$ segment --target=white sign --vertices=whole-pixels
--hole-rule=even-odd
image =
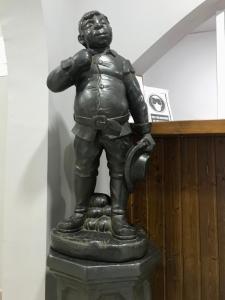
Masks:
[[[140,88],[143,94],[148,108],[148,114],[150,123],[151,122],[169,121],[173,120],[169,102],[168,90],[150,87],[144,86],[143,84],[143,80],[141,76],[136,76],[140,86]],[[130,116],[129,121],[129,123],[134,123],[132,116]]]
[[[150,87],[144,86],[144,95],[146,103],[147,103],[148,109],[149,120],[152,122],[170,121],[173,120],[169,102],[168,90]]]

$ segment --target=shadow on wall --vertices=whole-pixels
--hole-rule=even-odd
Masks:
[[[36,196],[43,192],[43,187],[45,187],[46,179],[48,182],[48,230],[56,225],[59,220],[63,218],[71,212],[71,208],[74,204],[73,179],[74,152],[73,149],[73,140],[70,133],[61,118],[57,116],[49,130],[48,135],[48,173],[47,177],[40,177],[40,167],[46,164],[46,159],[43,154],[46,150],[47,137],[45,136],[32,155],[25,169],[19,185],[19,194],[26,194],[31,201],[35,201]],[[27,199],[27,197],[22,197],[22,199]]]
[[[74,206],[73,176],[74,155],[73,146],[73,141],[71,135],[66,126],[62,118],[58,115],[56,115],[49,129],[48,136],[48,219],[49,229],[56,226],[57,222],[62,219],[66,216],[71,213],[71,207]]]
[[[74,155],[73,144],[73,138],[66,125],[60,115],[55,112],[54,117],[49,128],[48,137],[48,223],[47,236],[48,240],[47,247],[49,248],[50,229],[55,227],[58,222],[73,212],[73,207],[75,203],[74,197],[73,178]],[[45,300],[56,300],[57,296],[56,284],[56,280],[52,274],[47,269],[46,277]]]

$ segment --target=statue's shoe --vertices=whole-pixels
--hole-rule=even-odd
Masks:
[[[67,218],[62,221],[61,221],[57,224],[56,229],[61,232],[75,232],[81,230],[82,227],[84,223],[85,219],[85,214],[81,213],[74,213],[73,215],[68,218]]]
[[[119,239],[124,240],[128,240],[135,239],[137,235],[136,229],[132,226],[128,224],[124,215],[119,215],[114,214],[116,215],[112,215],[111,220],[112,232],[113,236]]]

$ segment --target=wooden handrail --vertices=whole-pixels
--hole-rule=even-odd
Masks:
[[[222,120],[212,120],[184,121],[180,121],[160,122],[156,122],[152,124],[152,129],[151,131],[153,135],[191,135],[195,134],[199,135],[203,134],[207,135],[208,134],[225,134],[225,119],[220,119]]]

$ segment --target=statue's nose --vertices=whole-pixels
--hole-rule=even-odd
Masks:
[[[102,27],[102,24],[97,20],[94,27],[96,28],[94,29],[98,29]]]

